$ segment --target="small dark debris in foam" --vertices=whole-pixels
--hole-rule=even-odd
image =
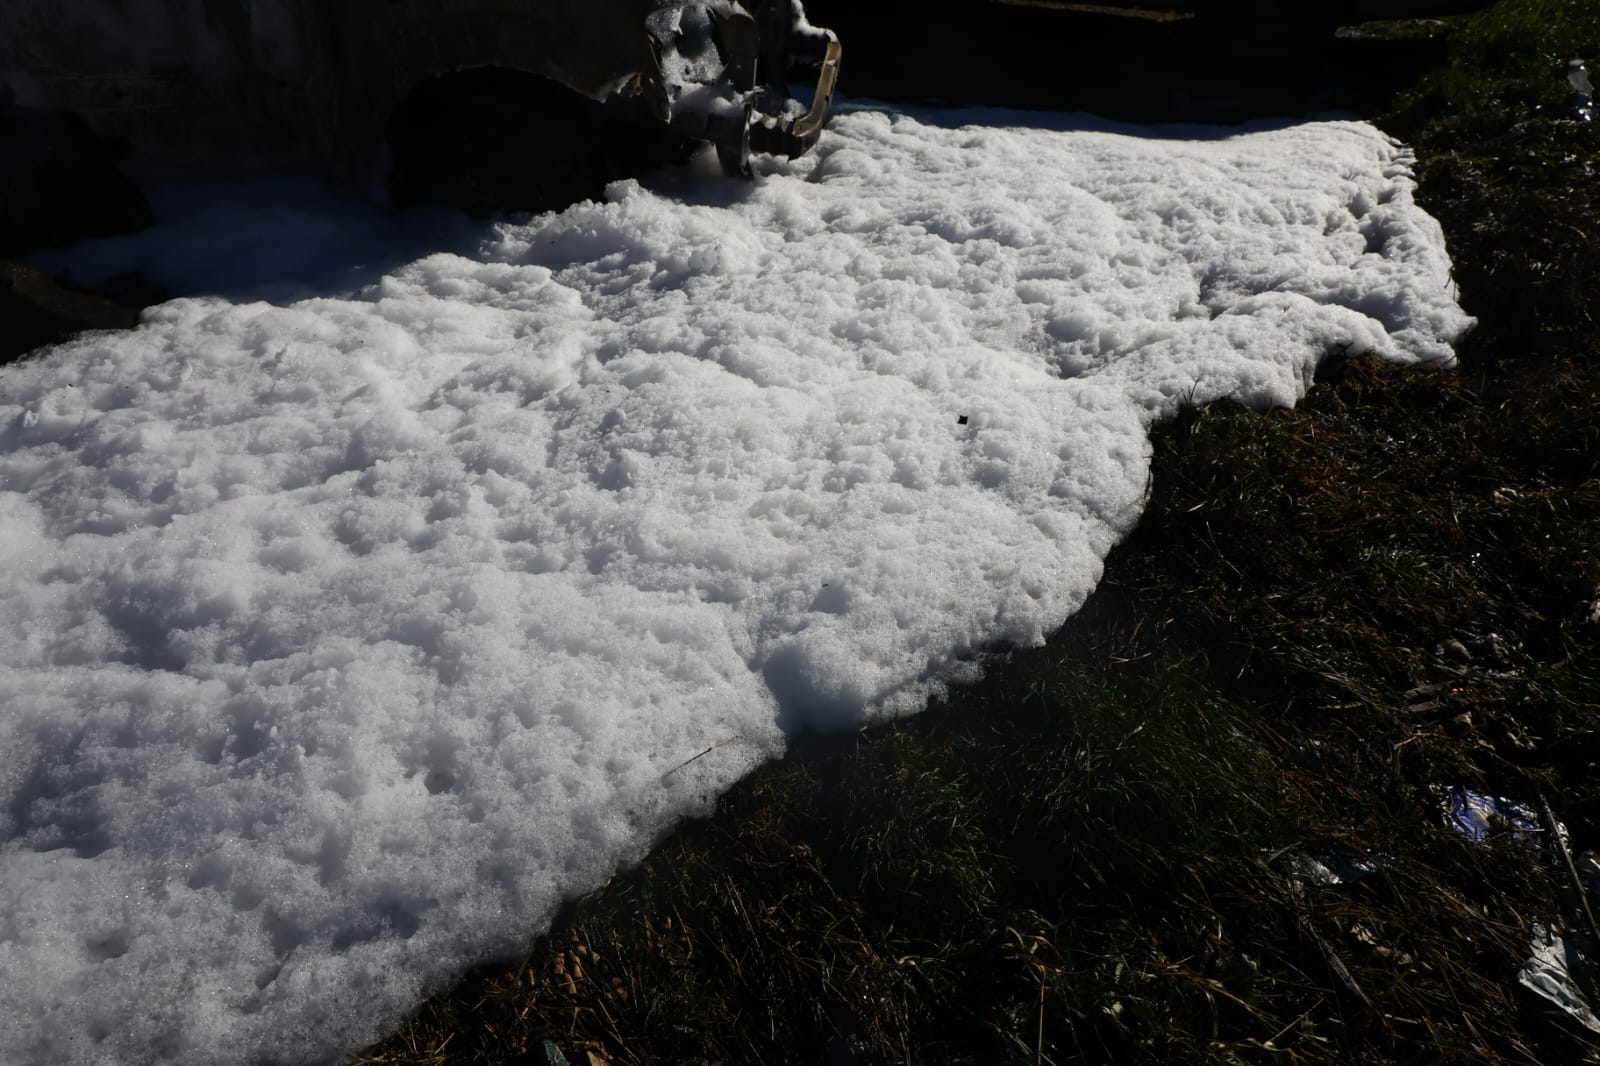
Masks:
[[[126,954],[131,946],[130,939],[124,931],[119,930],[90,937],[86,943],[86,949],[89,955],[97,961],[103,962],[118,958]]]

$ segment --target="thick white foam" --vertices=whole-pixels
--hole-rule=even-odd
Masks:
[[[487,231],[480,247],[407,261],[361,291],[280,305],[195,296],[154,308],[138,331],[87,336],[0,374],[0,1044],[21,1063],[316,1061],[373,1037],[471,962],[522,943],[565,896],[592,887],[806,726],[844,727],[913,709],[987,645],[1036,642],[1081,604],[1145,499],[1150,425],[1185,404],[1232,396],[1255,406],[1293,403],[1330,350],[1441,364],[1469,322],[1454,302],[1440,229],[1412,203],[1408,153],[1368,126],[1341,122],[1191,139],[1094,131],[925,122],[868,111],[837,117],[815,153],[745,186],[691,173],[613,187],[610,201]],[[342,231],[286,217],[279,240]]]

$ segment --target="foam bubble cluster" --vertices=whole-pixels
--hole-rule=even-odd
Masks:
[[[1151,424],[1190,404],[1231,396],[1254,406],[1294,403],[1321,357],[1336,350],[1442,364],[1470,322],[1455,304],[1439,227],[1412,203],[1408,153],[1371,127],[1343,122],[1193,139],[986,125],[940,125],[867,111],[838,117],[814,153],[746,185],[688,173],[613,187],[609,201],[496,228],[474,253],[419,257],[358,292],[277,305],[192,297],[152,309],[137,332],[90,335],[0,372],[0,1017],[0,1046],[15,1063],[318,1062],[374,1037],[470,963],[521,944],[566,896],[591,888],[805,727],[845,727],[915,709],[985,646],[1037,642],[1082,603],[1145,500]]]

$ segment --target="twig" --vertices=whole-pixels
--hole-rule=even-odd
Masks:
[[[1325,1001],[1324,997],[1319,997],[1317,1001],[1307,1010],[1299,1016],[1291,1021],[1265,1042],[1267,1046],[1275,1045],[1277,1040],[1306,1019]]]
[[[662,775],[662,780],[681,770],[695,761],[722,747],[739,740],[740,736],[736,735],[719,741],[669,770]]]
[[[1318,947],[1332,972],[1352,995],[1368,1012],[1373,1009],[1372,1001],[1356,982],[1354,977],[1330,944],[1318,933],[1307,918],[1301,915],[1300,924],[1302,929]]]
[[[1575,863],[1550,806],[1542,791],[1536,794],[1545,831],[1554,842],[1554,846],[1570,878],[1589,931],[1596,944],[1600,946],[1600,925],[1591,906],[1585,886],[1576,868]]]
[[[1043,1056],[1043,1037],[1045,1002],[1045,983],[1041,976],[1039,984],[1039,997],[1036,1042],[1035,1066],[1042,1066]]]

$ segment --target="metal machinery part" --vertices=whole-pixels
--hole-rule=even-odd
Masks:
[[[733,106],[713,111],[689,111],[671,123],[686,133],[715,143],[725,173],[749,175],[751,150],[797,158],[814,146],[831,102],[839,66],[840,46],[834,33],[797,23],[795,7],[787,0],[742,0],[711,8],[712,35],[733,95]],[[788,84],[795,77],[816,83],[809,110],[799,110],[788,95]]]
[[[784,0],[747,0],[755,6],[714,17],[716,44],[726,64],[732,87],[743,96],[742,114],[710,119],[707,139],[714,141],[725,173],[748,175],[750,151],[798,158],[815,145],[830,108],[843,50],[833,32],[796,25],[794,8]],[[787,93],[791,78],[814,80],[815,87],[809,107],[800,111]]]

